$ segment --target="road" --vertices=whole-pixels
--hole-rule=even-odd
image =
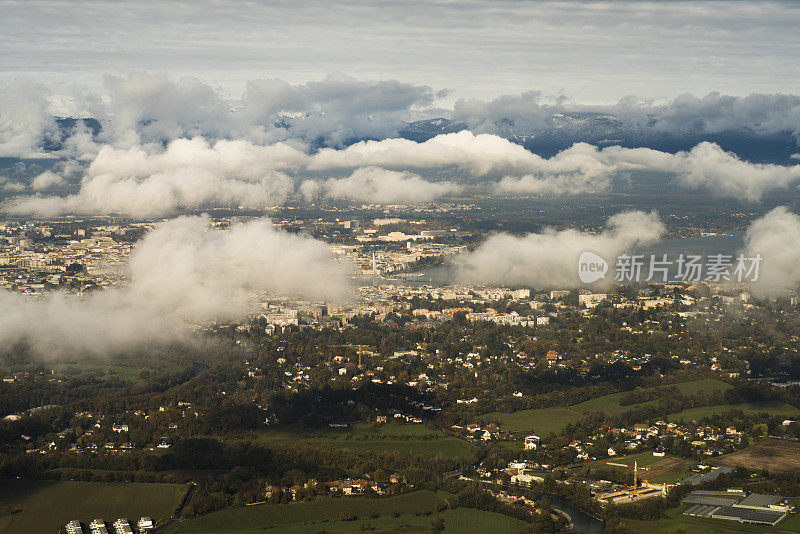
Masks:
[[[162,532],[168,528],[172,524],[182,519],[183,512],[190,502],[193,495],[197,488],[197,484],[191,481],[191,485],[183,499],[170,519],[154,528],[151,532],[155,534]]]

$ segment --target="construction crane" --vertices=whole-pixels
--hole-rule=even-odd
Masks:
[[[366,349],[371,349],[372,347],[368,345],[346,344],[342,344],[338,345],[329,345],[330,348],[353,348],[357,349],[358,357],[358,367],[362,369],[362,351]]]

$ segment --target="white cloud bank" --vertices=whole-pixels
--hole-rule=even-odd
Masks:
[[[456,133],[440,135],[421,143],[405,139],[395,138],[378,141],[363,141],[339,150],[330,148],[321,150],[310,158],[308,168],[312,170],[361,167],[368,166],[423,168],[435,168],[456,167],[478,176],[507,172],[514,173],[528,172],[543,165],[548,161],[518,145],[496,135],[482,134],[476,135],[466,130]]]
[[[618,213],[608,220],[607,229],[597,235],[570,229],[558,231],[550,228],[541,233],[518,236],[507,234],[497,234],[488,238],[475,251],[456,258],[455,274],[457,279],[465,283],[476,283],[526,285],[538,288],[567,287],[576,287],[580,285],[578,274],[578,260],[582,252],[589,251],[602,256],[611,266],[618,255],[638,245],[655,243],[666,230],[656,214],[637,211]],[[606,276],[607,283],[613,282],[613,267]]]
[[[234,225],[226,231],[210,229],[208,217],[181,217],[167,222],[145,236],[137,246],[129,261],[130,284],[122,288],[99,290],[83,298],[57,293],[44,295],[37,301],[28,300],[23,296],[0,289],[0,347],[26,341],[44,357],[56,357],[66,354],[84,354],[103,355],[138,344],[152,342],[169,342],[185,339],[184,321],[195,323],[238,318],[253,310],[250,295],[256,292],[303,297],[315,300],[340,300],[350,296],[349,265],[335,261],[328,245],[309,237],[291,234],[276,228],[267,219]]]
[[[209,230],[207,217],[182,217],[167,222],[146,236],[136,248],[130,259],[131,295],[141,302],[154,302],[166,311],[178,310],[193,321],[235,317],[243,310],[248,294],[253,291],[267,291],[287,295],[296,295],[312,299],[333,300],[347,296],[347,265],[335,262],[328,245],[310,237],[292,234],[275,228],[269,220],[260,220],[234,225],[227,231]]]
[[[104,93],[79,92],[71,99],[35,84],[20,82],[0,85],[0,156],[41,157],[43,143],[61,147],[56,155],[93,162],[77,194],[63,199],[34,196],[9,205],[13,214],[120,213],[141,217],[169,215],[185,209],[232,203],[261,208],[281,201],[299,185],[281,173],[383,166],[394,170],[457,168],[474,176],[498,178],[494,190],[502,194],[568,194],[606,190],[635,170],[673,173],[681,185],[747,201],[758,201],[766,191],[789,188],[800,180],[800,167],[749,163],[711,143],[700,143],[689,151],[672,154],[649,149],[602,148],[580,143],[545,159],[506,139],[519,135],[536,138],[537,132],[560,132],[568,138],[582,139],[582,131],[650,132],[641,139],[657,139],[663,132],[676,135],[738,131],[757,136],[800,131],[800,95],[760,94],[735,97],[711,93],[700,98],[685,94],[663,104],[626,98],[613,105],[587,106],[569,102],[567,98],[548,99],[534,90],[487,100],[459,99],[450,110],[433,107],[441,95],[430,87],[391,80],[361,80],[336,72],[318,81],[293,84],[278,79],[250,80],[239,98],[228,98],[213,86],[190,76],[173,81],[167,75],[133,72],[123,76],[104,76]],[[438,136],[421,143],[396,137],[408,120],[445,116],[472,129]],[[98,118],[103,128],[96,138],[80,123],[72,132],[60,132],[53,117],[55,105],[61,113]],[[365,138],[383,139],[378,141],[348,142]]]
[[[275,169],[292,167],[305,158],[303,153],[283,143],[263,147],[244,141],[219,141],[212,146],[202,139],[197,138],[192,140],[182,139],[172,142],[163,153],[150,154],[141,147],[121,149],[105,146],[98,153],[81,182],[79,192],[68,196],[40,196],[20,197],[5,207],[12,214],[35,214],[47,217],[69,214],[103,214],[114,213],[143,218],[172,215],[181,210],[232,204],[255,208],[262,208],[283,202],[293,190],[293,180]]]
[[[21,157],[25,158],[40,157],[54,157],[43,153],[40,145],[45,138],[53,134],[56,128],[55,120],[48,111],[47,92],[42,85],[21,81],[9,83],[0,83],[0,157]]]
[[[628,96],[611,105],[583,105],[569,101],[567,97],[554,99],[545,97],[540,91],[527,91],[517,95],[504,95],[490,100],[460,99],[455,102],[451,118],[466,124],[475,132],[512,135],[554,131],[554,127],[574,133],[579,133],[591,117],[600,117],[601,123],[593,127],[613,126],[612,131],[649,133],[654,132],[677,134],[696,133],[714,133],[745,130],[757,135],[791,132],[796,137],[800,136],[800,96],[789,94],[764,94],[754,93],[744,96],[732,96],[711,92],[700,98],[686,92],[667,102],[656,102]]]
[[[331,73],[321,80],[293,85],[278,79],[260,79],[248,81],[240,98],[226,98],[219,89],[193,77],[183,77],[174,82],[166,74],[131,72],[124,76],[104,75],[102,93],[75,88],[72,95],[54,94],[42,85],[24,81],[0,84],[0,156],[28,158],[64,156],[87,159],[103,144],[125,149],[141,145],[162,145],[182,138],[203,137],[214,141],[222,139],[243,139],[260,144],[269,144],[284,141],[299,145],[318,143],[324,146],[341,146],[353,139],[393,137],[407,122],[419,118],[420,109],[429,108],[438,95],[430,87],[391,80],[359,80],[341,73]],[[87,117],[99,120],[103,127],[96,140],[81,124],[71,132],[60,132],[54,116]],[[56,141],[61,148],[54,153],[45,154],[43,148],[45,141]]]
[[[735,154],[722,150],[718,145],[711,143],[701,143],[688,152],[680,152],[669,158],[664,168],[668,171],[676,174],[680,183],[692,188],[706,189],[718,195],[753,202],[758,201],[768,191],[786,189],[800,181],[800,165],[785,166],[781,165],[752,163],[741,160]]]
[[[291,84],[279,79],[259,79],[247,81],[243,95],[238,99],[227,99],[215,88],[193,77],[184,77],[174,82],[165,75],[132,71],[125,77],[106,75],[104,81],[107,98],[101,99],[88,95],[83,97],[86,109],[104,124],[103,141],[127,147],[137,143],[167,142],[183,137],[195,137],[245,139],[263,144],[286,140],[298,140],[303,143],[321,141],[328,146],[339,146],[353,138],[393,136],[414,114],[414,109],[430,105],[436,96],[430,87],[389,80],[368,81],[356,79],[341,73],[332,73],[321,80],[298,84]]]
[[[45,191],[54,188],[62,187],[67,184],[63,177],[50,171],[45,172],[40,174],[32,180],[31,186],[34,191]]]
[[[753,222],[746,232],[743,253],[745,257],[752,258],[759,254],[762,258],[758,280],[750,285],[752,290],[757,295],[774,297],[784,294],[787,289],[797,289],[800,283],[800,216],[791,212],[787,207],[778,207]]]
[[[542,171],[519,178],[507,177],[499,182],[499,191],[512,194],[539,193],[575,194],[589,191],[610,189],[614,176],[625,176],[635,171],[664,173],[673,175],[678,183],[689,188],[706,190],[716,196],[756,203],[766,192],[786,189],[800,181],[800,165],[787,166],[772,164],[751,163],[743,160],[713,143],[703,142],[688,151],[683,151],[673,154],[645,148],[628,149],[616,146],[602,149],[586,144],[577,144],[550,159],[561,163],[560,173]]]
[[[284,142],[262,146],[245,140],[221,140],[212,144],[201,138],[175,140],[162,150],[141,146],[123,149],[103,145],[88,168],[77,193],[66,196],[22,196],[4,204],[4,210],[14,215],[119,214],[143,218],[169,216],[184,210],[233,205],[260,209],[279,204],[299,192],[307,198],[327,197],[361,202],[404,203],[428,202],[455,192],[478,177],[485,177],[476,187],[501,195],[551,194],[565,195],[610,190],[617,180],[627,180],[633,172],[660,173],[672,176],[678,185],[748,202],[756,202],[768,191],[788,189],[800,182],[800,166],[750,163],[712,143],[700,143],[690,151],[673,154],[646,148],[598,147],[581,142],[547,159],[497,135],[463,132],[440,135],[422,143],[399,138],[360,142],[340,150],[329,148],[311,154]],[[464,171],[463,184],[428,181],[405,170],[457,168]],[[356,169],[349,177],[309,181],[307,173],[341,169]],[[33,183],[36,191],[63,184],[49,175]]]
[[[18,182],[12,180],[3,176],[0,176],[0,192],[15,193],[19,193],[24,192],[26,188],[25,184]]]
[[[368,167],[355,170],[349,177],[323,180],[305,180],[301,186],[301,192],[306,199],[311,200],[322,197],[368,203],[393,204],[415,204],[431,202],[444,196],[456,193],[461,189],[458,185],[448,182],[430,182],[413,173],[387,170],[377,167]]]
[[[26,157],[41,154],[44,140],[60,138],[53,115],[96,118],[103,124],[98,142],[124,148],[142,144],[165,144],[179,138],[244,139],[261,145],[284,141],[316,146],[342,147],[354,140],[394,138],[409,121],[442,117],[463,124],[475,133],[497,134],[507,137],[562,133],[573,139],[593,139],[598,131],[610,134],[632,134],[635,139],[655,141],[664,133],[679,136],[736,131],[758,136],[789,132],[800,137],[800,96],[788,94],[752,94],[740,97],[709,93],[701,98],[685,93],[665,103],[627,97],[612,105],[584,105],[570,101],[568,97],[548,97],[536,90],[484,100],[459,98],[449,110],[434,105],[447,93],[422,85],[392,80],[360,80],[342,73],[333,73],[320,80],[294,84],[276,78],[248,80],[240,97],[228,97],[218,88],[191,76],[175,80],[158,73],[132,72],[123,76],[104,75],[102,93],[74,89],[71,95],[57,94],[38,84],[22,81],[0,85],[0,155]],[[66,138],[59,154],[85,158],[97,148],[85,129],[79,127]]]
[[[457,133],[441,135],[422,143],[401,139],[360,142],[341,150],[325,149],[312,156],[308,165],[310,169],[342,168],[375,165],[384,167],[433,168],[456,167],[477,176],[507,174],[497,185],[497,192],[505,194],[533,194],[542,193],[571,194],[610,189],[614,176],[625,176],[635,170],[673,174],[679,183],[694,189],[706,189],[716,195],[757,202],[766,191],[786,188],[800,180],[800,165],[788,166],[747,162],[711,143],[702,142],[688,152],[668,153],[646,148],[626,148],[614,146],[601,149],[585,143],[578,143],[548,159],[543,158],[504,138],[489,134],[474,134],[468,131]]]

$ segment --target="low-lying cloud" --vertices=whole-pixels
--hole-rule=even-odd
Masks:
[[[800,284],[800,250],[797,246],[800,241],[800,216],[792,212],[786,207],[778,207],[752,222],[745,235],[744,257],[751,258],[760,255],[762,259],[757,282],[750,283],[752,291],[757,295],[771,297],[780,296],[790,289],[797,289]]]
[[[55,188],[66,186],[66,181],[60,175],[49,171],[47,171],[38,175],[32,180],[31,187],[34,191],[44,191]]]
[[[56,357],[67,354],[105,355],[143,343],[186,340],[186,325],[241,318],[258,306],[252,296],[264,293],[271,295],[296,296],[314,300],[343,300],[350,296],[349,264],[336,261],[327,244],[306,236],[291,234],[274,227],[268,219],[236,224],[226,230],[212,229],[207,216],[178,218],[168,221],[146,235],[137,245],[128,263],[129,283],[123,287],[98,290],[80,297],[58,292],[46,294],[35,301],[5,290],[0,290],[0,347],[25,342],[43,357]]]
[[[656,214],[639,211],[618,213],[607,221],[607,229],[597,234],[570,229],[563,230],[545,229],[542,233],[517,236],[504,233],[491,236],[474,251],[456,258],[455,273],[458,280],[465,283],[524,285],[540,288],[567,287],[577,287],[580,283],[578,276],[578,259],[583,252],[589,251],[599,255],[607,261],[612,261],[620,254],[636,246],[651,244],[657,241],[665,231],[665,227]],[[614,275],[607,275],[606,284],[611,283]]]
[[[461,187],[450,182],[430,182],[413,173],[405,171],[401,172],[388,170],[377,167],[368,167],[355,170],[349,177],[323,180],[305,180],[301,186],[301,192],[306,199],[326,198],[370,203],[391,204],[415,204],[431,202],[444,196],[457,193]]]
[[[102,137],[104,141],[117,144],[131,144],[169,141],[183,137],[201,136],[213,139],[228,138],[243,138],[263,144],[286,140],[298,140],[302,142],[321,142],[327,146],[339,146],[354,138],[393,136],[413,115],[413,109],[430,105],[436,97],[431,87],[410,84],[392,80],[364,81],[339,73],[333,73],[320,80],[294,85],[278,79],[259,79],[248,81],[240,99],[226,99],[215,88],[193,77],[185,77],[173,82],[165,75],[133,72],[124,77],[106,75],[104,80],[108,98],[106,103],[97,100],[91,108],[94,115],[102,119],[107,128]]]
[[[744,161],[732,153],[722,150],[718,145],[711,143],[701,143],[688,152],[680,152],[668,160],[665,169],[676,174],[679,182],[689,187],[706,189],[718,195],[752,202],[757,201],[768,191],[786,189],[800,181],[800,165],[785,166],[781,165],[753,163]]]
[[[456,167],[477,176],[506,174],[497,184],[497,192],[504,194],[536,194],[540,193],[573,194],[610,189],[614,177],[625,177],[636,171],[667,173],[674,176],[679,184],[695,189],[704,189],[716,195],[748,201],[758,201],[766,191],[787,188],[800,180],[800,165],[788,166],[747,162],[713,143],[703,142],[691,149],[673,154],[646,148],[607,147],[602,149],[585,143],[578,143],[550,158],[543,158],[504,138],[489,134],[473,134],[467,130],[458,133],[441,135],[422,143],[401,139],[360,142],[341,150],[325,149],[312,156],[308,165],[309,169],[328,169],[374,165],[386,167],[431,168]]]
[[[191,210],[212,206],[230,205],[260,208],[282,203],[293,190],[293,181],[285,174],[274,169],[293,167],[304,158],[303,152],[281,143],[264,147],[244,141],[219,141],[212,146],[202,139],[189,140],[183,139],[172,142],[163,153],[150,154],[142,148],[118,149],[107,146],[102,148],[87,170],[77,193],[66,196],[40,196],[20,197],[6,206],[6,210],[13,214],[35,214],[48,217],[70,214],[103,214],[116,213],[140,218],[161,217],[175,214],[182,210]]]
[[[440,135],[421,143],[405,139],[396,138],[379,141],[362,141],[340,150],[332,149],[323,149],[311,157],[308,167],[313,170],[375,166],[399,168],[438,168],[455,167],[478,176],[503,173],[518,174],[531,171],[547,164],[548,161],[518,145],[496,135],[482,134],[477,135],[465,130],[457,133]]]
[[[800,165],[782,165],[747,162],[713,143],[702,142],[690,150],[673,154],[646,148],[598,147],[581,142],[546,159],[497,135],[462,132],[440,135],[422,143],[399,138],[360,142],[343,149],[324,148],[316,153],[282,142],[262,146],[245,140],[220,140],[212,144],[201,138],[175,140],[162,150],[152,147],[138,146],[125,149],[102,146],[86,171],[77,192],[66,196],[48,195],[21,196],[3,205],[6,212],[16,215],[119,214],[143,218],[170,216],[182,211],[229,205],[262,209],[282,203],[297,194],[309,199],[326,198],[349,201],[408,204],[428,202],[456,192],[468,184],[490,194],[509,195],[549,194],[566,195],[611,190],[618,181],[624,183],[635,173],[657,173],[671,177],[677,185],[747,202],[758,202],[766,192],[789,189],[800,183]],[[450,168],[464,172],[456,181],[428,181],[408,170],[437,170]],[[35,180],[32,189],[39,194],[66,184],[50,171]],[[348,177],[309,180],[309,174],[354,169]],[[74,171],[67,165],[59,175]]]
[[[175,310],[193,321],[235,317],[243,311],[249,295],[255,290],[304,297],[314,300],[337,300],[347,296],[347,264],[336,262],[327,244],[307,236],[292,234],[276,228],[267,219],[237,224],[225,231],[210,230],[208,217],[183,217],[171,220],[145,236],[132,255],[129,263],[132,282],[129,291],[134,298],[143,302],[154,302],[165,311]]]

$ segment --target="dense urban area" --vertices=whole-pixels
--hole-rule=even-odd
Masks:
[[[793,533],[800,525],[795,509],[800,491],[800,395],[798,296],[757,300],[744,286],[706,281],[627,284],[596,291],[440,283],[454,255],[471,248],[487,229],[458,221],[481,206],[446,204],[384,214],[371,205],[359,213],[276,214],[273,222],[290,232],[311,234],[328,242],[335,255],[355,265],[356,300],[336,304],[254,293],[247,321],[192,324],[193,343],[154,344],[103,357],[41,360],[24,344],[4,348],[0,397],[0,474],[10,481],[2,490],[13,494],[0,526],[24,519],[40,529],[70,533],[219,531],[304,524],[302,532],[336,532],[354,523],[364,530],[457,532],[465,522],[489,522],[501,532],[554,532],[573,526],[585,532],[698,531],[750,532],[756,526]],[[8,220],[0,224],[0,285],[33,300],[59,289],[83,299],[102,288],[123,287],[130,282],[125,265],[138,240],[159,222],[69,217],[50,221]],[[37,512],[36,495],[58,496],[58,514]],[[246,214],[213,213],[211,227],[224,229]],[[107,503],[96,495],[97,484],[114,497]]]

